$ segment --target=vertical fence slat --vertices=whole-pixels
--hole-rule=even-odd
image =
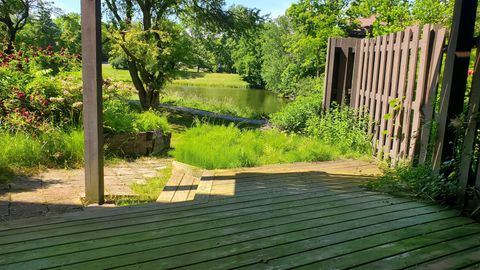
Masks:
[[[361,87],[363,74],[364,52],[364,41],[363,39],[358,41],[358,44],[355,56],[358,61],[355,69],[354,70],[355,74],[353,75],[357,78],[356,79],[354,86],[353,84],[354,90],[352,88],[352,95],[356,95],[354,99],[352,99],[352,104],[350,105],[354,108],[358,108],[358,105],[360,101]]]
[[[378,144],[381,135],[380,128],[380,122],[382,117],[381,112],[382,114],[382,107],[384,103],[384,98],[386,88],[385,88],[384,84],[386,72],[387,48],[388,35],[386,35],[381,37],[381,45],[380,52],[381,56],[379,70],[380,68],[380,73],[378,78],[377,93],[376,98],[377,102],[375,110],[374,125],[374,131],[373,129],[374,135],[373,133],[374,140],[373,144],[377,152],[383,148],[382,146]]]
[[[419,152],[419,164],[425,164],[427,160],[428,149],[433,119],[434,109],[434,104],[436,99],[441,69],[443,61],[443,50],[445,43],[446,33],[446,29],[435,27],[435,38],[434,42],[428,79],[428,83],[426,91],[424,104],[422,108],[423,119],[423,124],[421,128],[421,132],[419,144],[420,149]]]
[[[373,74],[374,62],[375,57],[374,59],[375,40],[373,39],[369,39],[368,42],[369,49],[368,56],[369,61],[368,66],[367,77],[367,81],[365,89],[365,94],[364,92],[365,100],[364,108],[368,114],[369,112],[371,98],[370,94],[372,90],[372,78],[371,74]]]
[[[401,56],[402,60],[400,65],[398,93],[397,97],[399,101],[402,105],[404,104],[404,99],[408,66],[410,41],[412,32],[410,27],[405,32],[405,33],[402,45],[402,51]],[[403,115],[404,106],[401,107],[395,117],[393,144],[392,151],[393,165],[395,165],[399,158],[400,142],[402,134],[401,135]]]
[[[403,37],[405,33],[403,32],[397,32],[396,34],[395,43],[393,71],[391,91],[391,94],[389,102],[397,98],[397,94],[399,82],[399,75],[401,56],[401,48]],[[385,151],[386,151],[391,159],[395,159],[391,152],[393,141],[394,140],[393,136],[394,132],[393,133],[394,123],[394,112],[393,108],[389,103],[389,112],[390,118],[387,125],[387,142]]]
[[[374,51],[375,59],[373,69],[373,76],[370,93],[369,94],[370,98],[369,111],[369,122],[368,129],[369,129],[368,133],[372,135],[374,128],[374,121],[377,101],[378,79],[379,74],[380,70],[381,50],[381,41],[382,41],[381,37],[377,37],[375,40],[375,44]]]
[[[418,75],[415,99],[414,114],[411,133],[411,140],[409,148],[409,158],[412,160],[414,157],[415,152],[415,148],[419,140],[418,135],[419,135],[418,131],[421,121],[421,106],[424,102],[424,96],[428,86],[428,81],[429,57],[431,49],[431,25],[425,25],[423,28],[420,48],[421,50],[420,61],[420,65]]]
[[[383,88],[384,88],[382,99],[382,106],[380,122],[379,135],[379,151],[377,151],[377,156],[382,159],[385,149],[385,139],[386,135],[384,134],[385,128],[386,130],[387,121],[384,116],[388,113],[388,105],[390,94],[391,89],[392,69],[393,58],[394,54],[393,55],[394,46],[395,34],[390,34],[387,38],[388,43],[387,50],[387,60],[385,70],[385,77],[384,84]]]
[[[361,84],[360,97],[358,106],[355,108],[359,110],[360,114],[361,113],[363,112],[365,101],[365,96],[367,81],[368,72],[369,60],[369,40],[365,39],[364,38],[362,46],[363,50],[363,54],[362,57],[364,58],[363,62]]]
[[[357,39],[359,40],[355,40],[354,51],[354,65],[352,73],[352,83],[351,87],[350,106],[353,108],[356,103],[357,93],[357,83],[359,80],[360,76],[358,75],[361,64],[360,49],[361,39]]]
[[[330,106],[332,92],[333,82],[335,53],[335,49],[336,39],[329,38],[327,53],[327,58],[328,60],[326,66],[326,72],[327,72],[324,85],[324,89],[323,105],[324,109],[328,109]]]
[[[410,57],[408,70],[407,89],[404,110],[403,109],[404,117],[403,115],[402,136],[400,150],[400,157],[405,158],[407,157],[410,144],[409,145],[409,140],[412,139],[410,136],[412,107],[415,83],[415,80],[417,72],[417,66],[419,46],[419,27],[414,27],[412,30],[412,38],[410,52]],[[423,89],[417,89],[418,92],[423,92]]]

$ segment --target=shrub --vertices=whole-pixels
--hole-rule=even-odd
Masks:
[[[255,166],[267,164],[283,163],[307,161],[312,161],[331,160],[340,157],[340,152],[333,148],[318,140],[297,135],[288,135],[275,130],[241,130],[232,125],[228,126],[214,126],[203,124],[199,125],[185,132],[172,153],[175,158],[182,162],[209,169],[228,168]]]
[[[104,103],[103,120],[104,129],[108,132],[115,133],[120,133],[131,132],[135,131],[134,124],[136,117],[134,112],[123,102],[119,100],[109,100]]]
[[[126,70],[128,69],[128,59],[124,56],[117,56],[109,58],[109,62],[111,66],[115,69]]]
[[[455,173],[446,178],[442,175],[436,175],[432,172],[431,165],[425,165],[414,167],[407,163],[405,164],[401,164],[394,168],[385,167],[383,176],[376,180],[373,180],[367,183],[367,187],[373,190],[399,194],[406,194],[428,200],[436,200],[451,203],[455,203],[457,184]]]
[[[282,130],[290,132],[304,132],[307,125],[307,121],[312,118],[320,115],[322,108],[322,99],[321,95],[317,94],[312,96],[304,97],[299,97],[294,101],[288,104],[280,111],[276,113],[271,115],[271,121],[274,126]]]
[[[118,99],[114,99],[105,102],[104,111],[104,127],[107,132],[114,133],[118,133],[141,132],[146,131],[161,130],[169,133],[170,129],[167,118],[153,111],[148,111],[141,113],[136,112],[129,107],[127,102]]]
[[[346,106],[342,108],[334,107],[329,111],[325,112],[322,116],[315,116],[307,120],[306,126],[307,126],[306,130],[308,134],[338,148],[343,152],[353,152],[361,154],[366,154],[371,153],[372,148],[371,137],[366,132],[368,125],[368,118],[366,117],[360,116],[352,109]]]
[[[140,131],[146,131],[161,130],[165,132],[170,132],[170,127],[167,119],[166,118],[161,116],[157,113],[151,110],[150,110],[137,115],[134,126]]]

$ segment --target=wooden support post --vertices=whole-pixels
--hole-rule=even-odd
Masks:
[[[433,171],[438,172],[442,163],[447,160],[454,158],[454,154],[455,128],[451,128],[451,120],[458,118],[463,111],[464,100],[470,57],[470,52],[472,48],[477,5],[477,0],[456,0],[452,25],[452,29],[450,37],[442,86],[439,117],[438,118],[438,133],[433,160]]]
[[[83,68],[82,72],[83,88],[83,116],[85,139],[85,195],[87,203],[94,203],[103,204],[104,200],[103,142],[102,91],[101,56],[101,0],[81,0],[81,24],[82,46],[82,62]]]

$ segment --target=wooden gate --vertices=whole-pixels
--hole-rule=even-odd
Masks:
[[[425,25],[422,32],[419,27],[410,27],[404,31],[374,38],[357,40],[347,39],[348,42],[341,42],[345,39],[330,39],[329,44],[324,104],[324,108],[328,109],[333,101],[343,104],[339,97],[348,101],[350,105],[361,113],[368,113],[370,121],[368,133],[372,135],[375,152],[379,158],[391,160],[394,164],[401,159],[413,160],[417,156],[420,163],[424,163],[426,159],[434,108],[434,101],[437,92],[439,77],[442,61],[446,30],[437,26]],[[342,60],[336,52],[339,48],[343,51],[356,52],[348,57],[348,61]],[[348,77],[348,69],[352,69],[352,76]],[[351,91],[348,90],[348,84],[352,85]]]

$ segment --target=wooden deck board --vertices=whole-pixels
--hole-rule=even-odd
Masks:
[[[66,216],[49,219],[43,224],[38,219],[32,226],[16,223],[0,224],[0,269],[38,269],[51,268],[74,269],[115,269],[119,268],[160,269],[180,268],[205,269],[225,269],[229,268],[272,269],[303,267],[307,269],[356,267],[368,269],[385,268],[419,267],[436,269],[473,266],[480,262],[480,225],[467,218],[459,217],[457,212],[437,206],[363,190],[359,186],[366,178],[360,173],[375,174],[375,167],[365,162],[344,161],[338,162],[296,164],[289,166],[279,165],[228,171],[206,172],[201,179],[177,177],[177,187],[187,187],[171,197],[168,203],[160,203],[128,209],[118,209],[76,216]],[[187,200],[196,199],[187,203],[171,203],[172,200]]]

